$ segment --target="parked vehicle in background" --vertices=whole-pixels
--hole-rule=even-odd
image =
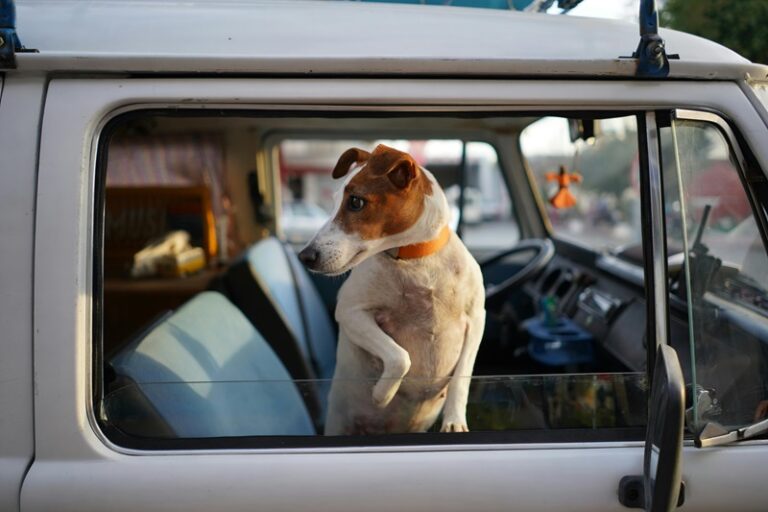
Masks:
[[[317,231],[330,217],[329,213],[324,210],[315,204],[299,200],[282,202],[281,224],[283,235],[289,243],[298,245],[308,242]]]

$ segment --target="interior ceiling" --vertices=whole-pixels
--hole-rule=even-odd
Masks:
[[[154,113],[142,119],[135,119],[130,122],[142,125],[147,131],[155,134],[197,131],[225,131],[234,129],[256,132],[289,132],[300,133],[306,136],[324,134],[328,136],[361,138],[367,135],[392,138],[435,137],[467,138],[474,134],[481,138],[483,134],[494,133],[513,133],[518,132],[537,119],[536,117],[491,117],[409,116],[385,117],[378,113],[373,117],[339,117],[335,115],[320,117],[315,113],[310,116],[290,117],[269,115],[268,117],[208,116],[175,116],[171,117]]]

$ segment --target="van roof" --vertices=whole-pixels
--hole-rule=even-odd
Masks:
[[[470,8],[352,2],[253,0],[185,1],[159,0],[17,0],[17,31],[24,45],[40,52],[17,54],[19,71],[105,72],[118,73],[216,73],[310,75],[484,76],[513,77],[633,77],[637,61],[625,58],[636,49],[640,34],[636,25],[621,21]],[[727,79],[766,78],[767,66],[753,64],[721,45],[689,34],[661,29],[668,53],[681,56],[670,62],[670,78]]]

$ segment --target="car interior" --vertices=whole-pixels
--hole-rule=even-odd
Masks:
[[[532,440],[643,439],[646,420],[647,388],[646,306],[640,223],[636,116],[611,112],[542,114],[420,113],[302,113],[298,112],[188,111],[138,111],[113,118],[101,139],[97,189],[102,202],[97,217],[104,241],[96,246],[96,296],[102,301],[94,327],[97,403],[99,422],[109,437],[127,445],[167,447],[160,441],[245,440],[282,446],[319,442],[335,360],[337,326],[334,319],[335,297],[346,276],[330,278],[308,272],[296,254],[331,214],[335,186],[330,174],[337,157],[351,146],[369,150],[382,141],[408,152],[436,176],[452,204],[452,225],[481,265],[486,287],[487,322],[470,387],[468,414],[470,433],[502,433]],[[687,382],[691,382],[689,323],[684,289],[671,292],[670,343],[678,352]],[[670,283],[680,283],[682,254],[670,243]],[[562,195],[574,197],[574,207],[554,207]],[[391,435],[384,442],[418,442],[407,436]],[[562,176],[575,174],[581,182],[563,185]],[[500,438],[472,436],[473,441]]]

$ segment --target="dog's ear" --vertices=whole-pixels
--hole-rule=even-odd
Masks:
[[[400,189],[406,189],[416,177],[416,165],[414,161],[409,158],[405,158],[396,162],[387,174],[388,177],[395,186]]]
[[[416,177],[418,166],[409,154],[399,151],[384,145],[379,145],[375,149],[367,166],[375,176],[381,176],[386,175],[395,186],[400,189],[407,189]]]
[[[342,154],[333,170],[332,176],[335,180],[346,175],[354,164],[360,164],[367,161],[371,156],[371,154],[363,150],[356,148],[350,148]]]

